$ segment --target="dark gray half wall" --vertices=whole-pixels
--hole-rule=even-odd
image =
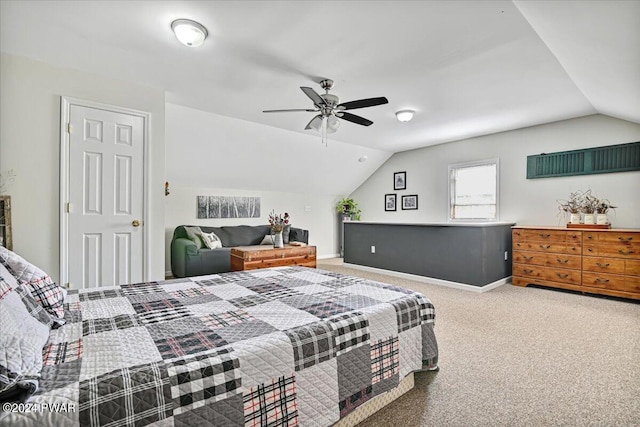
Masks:
[[[355,222],[344,223],[344,263],[352,264],[423,276],[481,287],[511,276],[511,255],[512,249],[511,228],[515,223],[459,224],[404,224]],[[375,254],[370,250],[375,245]],[[505,261],[505,251],[508,257]]]

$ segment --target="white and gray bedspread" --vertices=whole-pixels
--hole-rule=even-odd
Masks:
[[[329,426],[361,404],[396,386],[410,372],[436,367],[438,354],[433,329],[435,314],[431,301],[419,293],[377,282],[321,270],[298,267],[286,267],[135,284],[91,290],[70,291],[65,301],[65,326],[52,330],[45,352],[39,391],[29,399],[29,411],[4,413],[0,423],[8,425],[165,426]]]

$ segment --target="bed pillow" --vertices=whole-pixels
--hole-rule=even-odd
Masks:
[[[272,236],[269,234],[265,235],[265,236],[260,244],[261,245],[272,245],[274,244]]]
[[[16,278],[13,275],[5,266],[4,264],[0,262],[0,277],[2,277],[9,286],[13,289],[17,288],[19,285]]]
[[[186,233],[188,238],[196,244],[197,249],[200,249],[204,247],[203,241],[201,237],[202,233],[202,230],[197,226],[184,226],[184,229]]]
[[[18,283],[25,286],[38,303],[51,314],[59,319],[64,319],[64,308],[63,304],[66,294],[66,290],[59,286],[43,271],[15,253],[1,246],[0,247],[0,263],[4,265],[9,272],[16,278]]]
[[[36,391],[38,386],[38,380],[43,364],[42,351],[49,338],[49,329],[30,315],[17,293],[4,279],[0,278],[0,323],[3,327],[0,336],[0,402],[22,400]]]
[[[222,244],[220,239],[215,233],[211,232],[212,233],[201,232],[201,237],[204,244],[207,248],[212,249],[221,248]]]

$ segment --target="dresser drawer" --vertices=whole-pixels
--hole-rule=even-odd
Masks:
[[[562,243],[566,242],[567,232],[565,231],[554,230],[540,229],[528,229],[524,231],[524,237],[526,241],[544,242],[553,243]]]
[[[598,257],[585,256],[583,259],[583,270],[593,272],[616,274],[625,274],[625,260],[621,259],[611,258]]]
[[[550,253],[527,251],[521,251],[517,250],[513,252],[513,261],[517,263],[554,267],[574,269],[581,269],[581,255],[569,255],[562,253]]]
[[[625,287],[628,292],[640,293],[640,276],[635,275],[637,276],[625,276]]]
[[[636,276],[640,276],[640,260],[626,259],[625,262],[625,274],[628,275]]]
[[[600,233],[596,233],[599,242],[603,242],[628,243],[640,243],[640,236],[638,233],[628,232],[602,232]]]
[[[582,253],[582,249],[580,245],[572,244],[568,245],[563,243],[530,242],[529,242],[513,242],[513,250],[519,249],[520,250],[534,251],[552,253],[572,254],[579,255]]]
[[[581,270],[574,270],[532,265],[520,264],[515,263],[513,266],[513,276],[521,276],[533,278],[544,281],[552,281],[577,285],[581,284]]]
[[[621,275],[606,274],[598,273],[584,272],[582,282],[583,286],[589,287],[618,290],[623,291],[628,290],[628,284],[625,284],[625,276]]]
[[[612,242],[610,243],[605,243],[599,242],[597,246],[597,255],[602,256],[612,256],[621,258],[626,259],[628,258],[633,259],[640,259],[640,243],[625,244]]]

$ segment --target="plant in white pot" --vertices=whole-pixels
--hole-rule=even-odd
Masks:
[[[598,198],[591,194],[591,190],[587,190],[584,194],[582,201],[581,209],[584,215],[584,224],[595,224],[595,216],[596,208],[599,202]]]
[[[350,216],[351,219],[360,221],[361,217],[361,211],[358,206],[357,202],[356,202],[351,198],[345,198],[341,200],[336,204],[336,210],[338,213],[342,213]]]
[[[600,199],[597,203],[595,208],[596,214],[596,224],[608,224],[609,222],[607,213],[610,209],[615,211],[616,207],[615,205],[614,207],[608,199]]]
[[[558,200],[558,208],[560,212],[565,215],[569,215],[569,222],[573,224],[579,224],[581,218],[580,214],[583,204],[583,197],[584,193],[578,190],[578,191],[570,193],[568,200]]]

